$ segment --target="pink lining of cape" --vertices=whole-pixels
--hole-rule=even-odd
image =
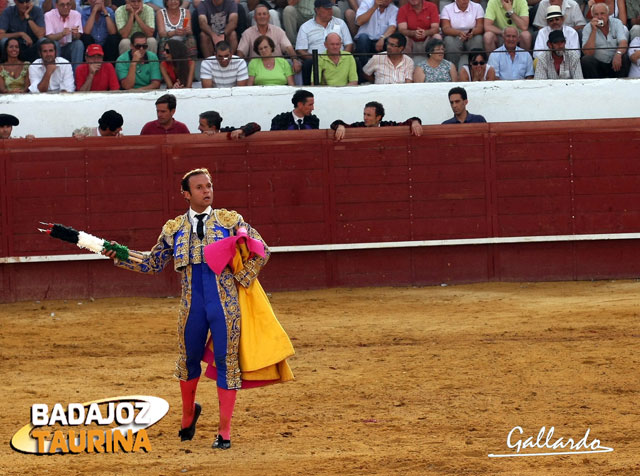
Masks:
[[[204,251],[205,260],[210,268],[219,276],[225,267],[231,264],[236,252],[236,243],[243,240],[246,244],[247,248],[252,255],[256,254],[262,257],[265,256],[264,244],[260,241],[250,237],[247,234],[246,228],[239,227],[236,235],[215,242],[205,246]]]

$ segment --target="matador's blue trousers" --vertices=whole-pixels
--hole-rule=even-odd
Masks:
[[[224,389],[228,388],[226,380],[227,366],[226,362],[227,352],[227,329],[225,315],[218,292],[217,277],[213,271],[204,263],[192,265],[191,298],[191,305],[186,325],[184,338],[186,353],[188,376],[188,380],[199,377],[201,373],[201,365],[209,330],[213,339],[215,362],[217,369],[217,385]]]

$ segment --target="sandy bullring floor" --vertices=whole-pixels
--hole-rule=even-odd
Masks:
[[[198,398],[204,410],[193,441],[181,443],[176,435],[181,421],[178,382],[172,378],[177,300],[144,298],[34,302],[0,305],[0,424],[0,475],[177,475],[640,475],[640,385],[637,378],[640,359],[640,283],[633,281],[583,283],[496,283],[446,287],[337,289],[272,294],[272,305],[296,347],[297,355],[289,361],[298,379],[291,383],[240,392],[232,432],[233,449],[223,452],[210,449],[217,425],[217,402],[214,382],[201,381]],[[15,432],[28,422],[32,403],[70,403],[131,394],[153,395],[166,399],[171,407],[166,417],[147,430],[152,447],[149,453],[36,456],[14,452],[8,443]],[[487,454],[514,453],[506,444],[507,435],[516,425],[523,428],[525,436],[537,435],[542,426],[555,427],[555,437],[580,439],[587,431],[614,452],[586,455],[491,458]]]

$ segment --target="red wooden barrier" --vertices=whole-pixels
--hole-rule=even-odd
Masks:
[[[186,206],[179,192],[179,179],[186,170],[205,165],[214,175],[215,205],[238,210],[274,246],[385,242],[521,236],[626,233],[640,232],[640,164],[640,119],[424,127],[424,137],[409,137],[406,127],[348,131],[347,140],[334,143],[331,131],[259,133],[239,142],[202,135],[158,137],[16,140],[0,143],[0,258],[84,253],[71,245],[47,238],[36,231],[38,221],[56,221],[145,251],[153,245],[164,221],[183,212]],[[634,277],[640,261],[634,240],[580,241],[274,253],[260,281],[270,290],[336,286],[433,284],[495,280],[542,280]],[[177,278],[171,269],[154,278],[114,269],[107,260],[0,264],[0,301],[70,297],[177,294]]]

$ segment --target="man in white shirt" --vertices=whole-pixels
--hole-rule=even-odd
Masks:
[[[248,72],[245,60],[235,55],[231,55],[231,48],[229,44],[224,41],[220,41],[215,46],[216,52],[214,56],[209,57],[202,61],[201,68],[200,77],[203,89],[212,87],[221,88],[239,86],[246,86],[248,82]]]
[[[46,92],[75,92],[75,86],[73,72],[71,65],[66,59],[60,57],[56,57],[56,52],[55,43],[51,40],[45,39],[39,44],[39,49],[41,58],[33,62],[29,68],[29,74],[30,82],[29,91],[33,93]]]
[[[562,14],[565,20],[564,24],[573,28],[577,31],[583,29],[586,24],[586,21],[579,5],[575,0],[541,0],[538,5],[538,8],[533,23],[534,26],[538,28],[542,28],[546,26],[546,17],[547,11],[550,6],[557,6],[561,7]]]
[[[566,50],[576,50],[580,54],[580,41],[577,32],[572,28],[564,24],[564,17],[559,6],[551,5],[547,11],[547,21],[548,25],[540,30],[537,35],[533,53],[534,59],[539,57],[547,48],[547,42],[551,31],[562,31],[566,42],[565,47]]]
[[[302,72],[303,82],[306,86],[311,83],[312,58],[312,51],[317,50],[319,54],[325,53],[326,49],[324,44],[326,36],[330,33],[336,33],[341,37],[344,51],[353,52],[353,41],[347,26],[343,20],[333,17],[333,3],[329,0],[314,0],[315,16],[306,22],[300,27],[296,41],[295,47],[299,58],[303,60]]]
[[[385,39],[395,32],[397,28],[397,18],[398,8],[388,0],[363,0],[356,13],[356,23],[359,27],[358,32],[355,37],[356,49],[357,53],[378,53],[384,50],[384,45]],[[369,55],[357,57],[360,63],[364,65],[372,57]]]

